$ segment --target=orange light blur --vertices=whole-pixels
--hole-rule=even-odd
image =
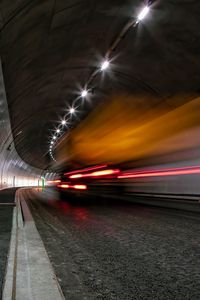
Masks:
[[[60,183],[62,181],[60,180],[50,180],[52,181],[47,181],[47,183],[52,184],[56,183]]]
[[[118,174],[120,171],[119,169],[109,169],[107,170],[106,170],[94,172],[90,174],[89,175],[93,177],[105,176],[108,175]]]
[[[105,164],[103,165],[99,165],[95,166],[82,169],[76,170],[69,172],[63,174],[66,175],[75,174],[81,172],[85,172],[94,170],[101,169],[107,167],[107,165]]]
[[[68,177],[71,179],[81,178],[86,177],[84,178],[89,177],[98,177],[112,175],[121,173],[119,169],[108,169],[106,170],[98,171],[90,173],[84,174],[75,174]]]
[[[139,96],[113,95],[109,100],[101,104],[89,114],[87,118],[74,129],[70,133],[56,151],[59,161],[77,161],[84,165],[101,164],[119,164],[125,162],[133,162],[153,159],[162,162],[162,157],[176,153],[182,153],[187,156],[188,151],[199,148],[199,134],[200,120],[199,116],[200,106],[200,97],[179,95],[163,100],[146,96]],[[80,169],[77,173],[84,173]],[[182,160],[179,156],[177,160]]]
[[[74,179],[83,177],[83,175],[81,174],[75,174],[70,176],[69,177],[69,178]]]
[[[74,189],[78,189],[85,190],[87,189],[87,186],[85,185],[76,185],[72,186]]]
[[[61,185],[57,185],[57,187],[63,188],[66,189],[70,187],[68,184],[59,184]]]

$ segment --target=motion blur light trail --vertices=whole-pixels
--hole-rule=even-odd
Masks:
[[[97,109],[90,114],[82,124],[72,131],[70,135],[61,143],[57,149],[57,160],[62,162],[73,161],[82,162],[83,165],[89,165],[106,163],[107,164],[116,164],[129,161],[134,161],[167,155],[182,153],[192,149],[198,149],[200,145],[200,121],[199,117],[200,105],[200,97],[190,101],[187,103],[179,97],[163,101],[163,105],[150,98],[141,98],[122,96],[108,100],[108,103],[100,105]]]
[[[120,172],[120,170],[118,169],[105,169],[107,170],[97,171],[92,173],[82,174],[76,174],[69,176],[70,179],[74,179],[81,178],[86,177],[84,178],[91,177],[103,177],[113,175],[119,174]]]
[[[51,180],[47,181],[47,184],[53,184],[60,183],[62,181],[59,179],[57,180]]]
[[[65,183],[61,184],[60,184],[56,186],[62,189],[71,189],[86,190],[87,188],[87,186],[83,184],[77,184],[73,185],[69,184],[63,184]]]
[[[198,166],[196,167],[175,168],[169,169],[151,170],[145,171],[146,170],[140,171],[134,171],[130,172],[130,171],[122,173],[122,174],[117,177],[120,178],[132,178],[151,177],[170,176],[180,175],[199,174],[200,174],[200,166]]]
[[[80,173],[85,172],[86,172],[94,170],[102,169],[107,167],[107,165],[105,164],[103,165],[99,165],[86,168],[72,171],[70,172],[64,173],[64,175],[68,176],[66,175],[76,174],[82,172]]]

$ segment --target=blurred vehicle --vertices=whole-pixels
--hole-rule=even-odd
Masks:
[[[103,194],[132,195],[137,193],[174,196],[183,198],[200,196],[200,154],[199,150],[200,144],[200,120],[199,116],[200,106],[200,96],[186,99],[181,95],[174,98],[163,101],[163,106],[159,100],[159,106],[153,99],[132,97],[117,97],[101,105],[86,118],[80,125],[65,136],[56,149],[57,160],[66,166],[70,164],[74,167],[80,165],[90,167],[69,172],[64,174],[63,184],[68,184],[67,190],[78,190],[74,185],[83,185],[81,193],[93,192]],[[66,189],[60,185],[59,189]]]
[[[59,192],[61,199],[66,199],[67,194],[71,193],[75,196],[83,196],[94,193],[100,195],[104,193],[116,194],[122,194],[124,188],[119,183],[118,177],[121,173],[120,169],[116,168],[111,168],[106,165],[98,165],[94,166],[91,166],[87,168],[76,170],[71,172],[63,173],[61,177],[61,181],[57,184],[57,188]]]

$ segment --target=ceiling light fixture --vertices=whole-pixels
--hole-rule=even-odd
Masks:
[[[91,81],[95,78],[97,73],[100,71],[104,71],[110,67],[110,61],[108,60],[112,59],[111,55],[112,51],[116,48],[121,40],[121,38],[128,30],[132,25],[132,23],[134,27],[136,25],[146,17],[150,10],[150,7],[152,3],[152,1],[148,1],[148,4],[142,8],[138,15],[134,18],[128,23],[128,28],[126,25],[125,27],[120,34],[120,40],[118,37],[116,41],[115,41],[110,49],[108,49],[107,54],[103,57],[105,58],[97,68],[91,75],[88,80],[86,86],[85,84],[85,88],[80,91],[79,92],[80,97],[84,98],[88,96],[88,94],[92,93],[92,90],[87,90],[87,86],[90,86]],[[54,140],[55,140],[60,137],[59,133],[61,132],[63,133],[64,128],[63,128],[72,118],[67,119],[68,117],[66,113],[63,120],[62,118],[60,121],[60,125],[55,131],[54,135],[55,134],[52,138],[51,145],[54,144]],[[76,102],[75,101],[77,100],[74,100],[71,105],[73,106],[68,108],[68,114],[69,114],[73,115],[80,106],[76,106],[76,108],[74,108]],[[61,127],[62,124],[63,127]],[[50,148],[51,149],[52,145]]]
[[[69,109],[70,114],[72,114],[76,111],[75,110],[73,107]]]
[[[110,64],[108,60],[105,60],[101,65],[101,71],[105,70],[109,67],[109,63]]]
[[[85,88],[83,91],[82,89],[81,96],[82,98],[86,97],[88,94],[88,92]]]
[[[150,10],[148,6],[145,6],[139,14],[137,19],[139,20],[137,21],[140,21],[144,19],[148,13],[149,11]]]
[[[62,125],[66,125],[66,120],[62,120],[61,123]]]

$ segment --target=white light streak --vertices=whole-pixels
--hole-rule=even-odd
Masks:
[[[145,18],[149,11],[149,7],[147,6],[145,7],[144,7],[140,13],[139,12],[138,19],[139,21],[143,20]]]
[[[85,88],[81,93],[81,97],[83,97],[83,98],[87,96],[88,94],[88,92]]]
[[[69,109],[70,114],[72,114],[76,111],[75,110],[73,107]]]
[[[101,71],[105,70],[109,67],[109,63],[110,64],[108,60],[105,60],[101,65]]]
[[[67,121],[66,123],[66,120],[62,120],[61,123],[62,125],[66,125]]]

